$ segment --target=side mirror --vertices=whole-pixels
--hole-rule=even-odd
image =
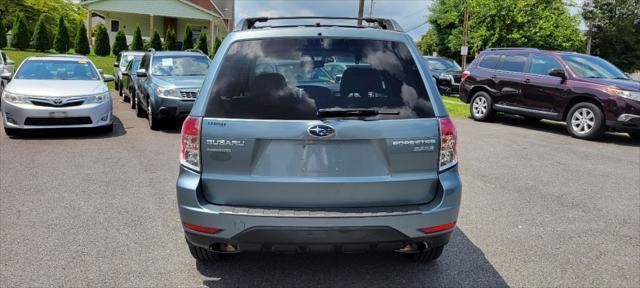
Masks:
[[[103,69],[97,69],[97,71],[99,74],[103,74],[104,70],[103,72]]]
[[[108,75],[103,75],[104,82],[111,82],[115,80],[114,76],[112,75],[106,74]]]
[[[548,75],[561,78],[563,82],[564,81],[567,80],[567,77],[563,69],[559,68],[555,68],[549,71]]]
[[[12,73],[8,72],[0,74],[0,78],[3,80],[5,80],[10,81],[12,77]]]
[[[124,76],[128,76],[129,74],[129,72],[125,70],[126,71],[122,71],[121,74]]]
[[[624,72],[624,74],[627,78],[631,79],[631,74],[627,72]]]
[[[7,60],[5,63],[8,65],[13,65],[16,63],[12,60]]]
[[[338,74],[340,75],[336,75],[335,78],[336,82],[339,83],[340,83],[343,76],[342,74]]]
[[[118,67],[119,66],[118,62],[115,62],[113,65],[113,67]]]
[[[136,76],[139,77],[147,77],[147,73],[146,70],[142,69],[140,69],[136,71]]]

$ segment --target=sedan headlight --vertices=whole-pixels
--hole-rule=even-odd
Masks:
[[[2,99],[3,99],[9,103],[16,104],[23,104],[30,103],[27,96],[17,94],[4,91],[2,95]]]
[[[166,87],[158,86],[156,89],[157,94],[159,97],[172,98],[179,98],[180,96],[178,90],[173,87]]]
[[[640,92],[636,91],[634,91],[622,90],[614,88],[609,88],[609,93],[615,95],[625,98],[637,101],[640,101]]]
[[[110,98],[110,92],[106,92],[90,96],[87,97],[85,102],[86,104],[97,103],[102,103],[108,101]]]

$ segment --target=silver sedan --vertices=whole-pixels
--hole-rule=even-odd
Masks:
[[[31,57],[25,60],[14,74],[4,73],[1,78],[10,82],[2,93],[1,102],[3,125],[6,133],[10,136],[15,135],[21,129],[63,128],[98,128],[112,132],[113,126],[111,97],[108,89],[104,82],[113,81],[113,75],[101,75],[101,71],[86,57],[69,55],[55,55],[42,57]]]

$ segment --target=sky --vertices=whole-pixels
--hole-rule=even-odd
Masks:
[[[339,16],[356,17],[358,13],[358,0],[236,0],[235,15],[236,21],[243,18],[252,17],[269,16],[273,17],[278,16]],[[373,1],[373,10],[372,17],[390,18],[395,19],[406,32],[415,40],[418,41],[427,30],[426,18],[432,1],[427,0],[365,0],[364,16],[369,16],[371,1]]]

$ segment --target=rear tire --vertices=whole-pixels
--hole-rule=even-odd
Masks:
[[[628,132],[628,134],[632,139],[636,140],[640,140],[640,132]]]
[[[433,247],[429,249],[418,252],[420,253],[413,254],[409,254],[412,258],[413,261],[424,263],[428,263],[434,261],[439,258],[442,254],[445,245],[434,247]]]
[[[193,258],[194,258],[199,261],[206,262],[211,262],[216,261],[221,259],[221,255],[218,253],[216,253],[204,248],[196,246],[192,244],[188,241],[186,241],[190,252]]]
[[[487,93],[483,91],[478,91],[480,92],[475,93],[471,100],[469,108],[471,116],[474,120],[483,122],[490,121],[494,117],[495,113],[493,109],[493,103],[491,97]]]
[[[572,107],[566,117],[566,121],[567,129],[571,136],[581,139],[592,140],[602,137],[604,135],[606,128],[604,122],[604,114],[598,106],[589,102],[581,102]]]
[[[18,129],[12,128],[4,128],[5,134],[10,137],[12,137],[19,136],[20,132]]]

